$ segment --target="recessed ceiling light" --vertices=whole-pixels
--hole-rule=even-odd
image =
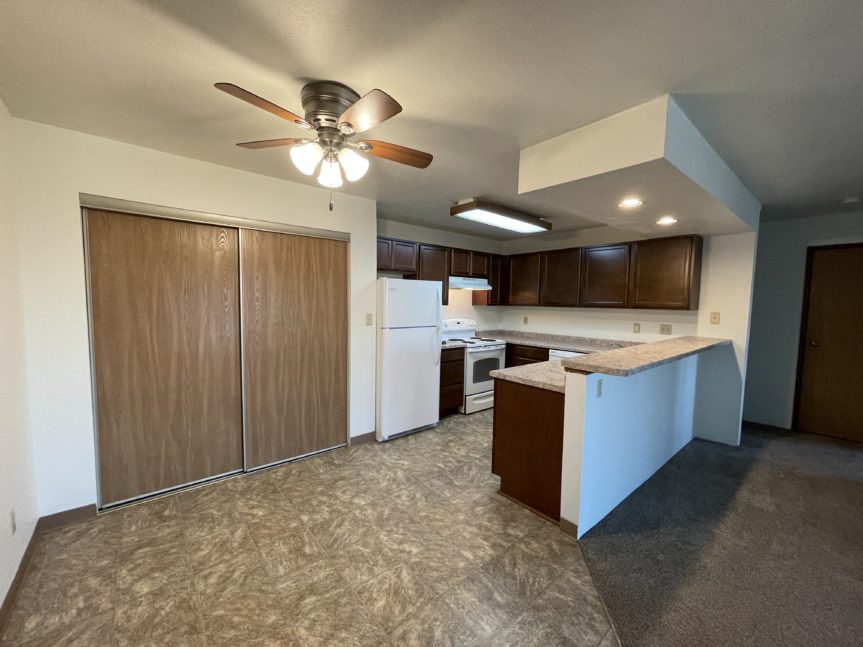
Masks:
[[[551,230],[551,224],[539,218],[476,199],[451,207],[449,215],[520,233],[537,233]]]
[[[619,207],[624,208],[634,208],[644,205],[643,201],[636,197],[629,197],[624,199],[619,203]]]
[[[660,218],[656,223],[663,226],[667,226],[672,225],[678,222],[677,218],[670,215],[665,215]]]

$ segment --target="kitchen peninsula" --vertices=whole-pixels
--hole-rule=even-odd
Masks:
[[[618,347],[557,361],[542,362],[494,371],[496,399],[494,427],[493,471],[501,477],[501,492],[552,519],[559,519],[562,529],[580,537],[585,533],[698,434],[693,420],[699,399],[711,396],[702,385],[709,384],[710,362],[699,368],[699,354],[733,352],[730,340],[688,336]]]

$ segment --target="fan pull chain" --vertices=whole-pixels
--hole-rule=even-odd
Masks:
[[[329,210],[331,213],[334,209],[334,205],[332,195],[332,191],[330,191],[329,206]]]

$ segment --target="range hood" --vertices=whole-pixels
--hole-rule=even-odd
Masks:
[[[478,291],[486,291],[493,290],[487,279],[481,278],[471,278],[451,276],[449,278],[449,289],[462,289]]]

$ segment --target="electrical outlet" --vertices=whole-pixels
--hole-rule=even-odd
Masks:
[[[640,323],[633,323],[633,333],[640,333],[641,329],[641,327]]]
[[[523,322],[526,326],[528,323],[528,316],[524,316],[523,318]]]
[[[373,317],[372,313],[367,313],[366,316],[366,325],[368,326],[372,326],[373,324]]]
[[[14,509],[10,511],[10,520],[11,534],[15,534],[17,530],[17,527],[15,511]]]
[[[597,380],[596,385],[596,398],[601,398],[602,396],[603,379],[601,378]]]
[[[709,323],[714,325],[720,323],[720,312],[711,312],[710,314],[710,318]]]
[[[660,324],[659,329],[659,334],[664,335],[671,335],[672,333],[672,325],[670,324]]]

